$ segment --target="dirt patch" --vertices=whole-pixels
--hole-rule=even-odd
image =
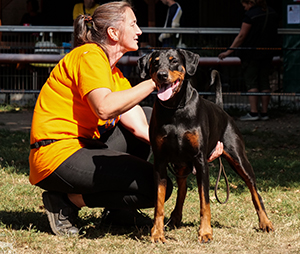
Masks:
[[[264,121],[251,121],[243,122],[245,121],[236,120],[237,125],[240,130],[244,130],[257,131],[273,133],[280,134],[285,136],[290,134],[299,135],[300,131],[300,114],[282,114],[282,115],[274,117],[272,117],[268,120]]]
[[[7,129],[13,131],[23,131],[30,132],[33,110],[21,110],[23,111],[15,112],[0,112],[0,129]]]

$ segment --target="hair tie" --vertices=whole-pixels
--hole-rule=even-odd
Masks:
[[[84,20],[86,23],[90,23],[92,21],[92,17],[90,16],[85,16]]]

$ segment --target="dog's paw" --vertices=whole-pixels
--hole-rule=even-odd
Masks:
[[[213,240],[212,234],[208,234],[204,235],[199,235],[198,238],[198,242],[201,243],[208,243]]]
[[[171,228],[176,228],[174,227],[178,228],[180,227],[182,218],[182,215],[176,215],[174,212],[173,214],[172,212],[171,217],[168,224],[169,224]]]
[[[166,240],[164,236],[163,229],[156,229],[158,228],[154,226],[151,231],[151,239],[152,243],[166,243]]]
[[[151,239],[152,243],[163,243],[163,244],[167,242],[164,236],[151,236]]]
[[[260,228],[263,232],[269,232],[267,233],[271,232],[274,232],[275,230],[273,226],[271,221],[269,219],[267,222],[266,220],[263,224],[262,221],[259,226]]]

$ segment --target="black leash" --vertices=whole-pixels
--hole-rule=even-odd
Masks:
[[[222,163],[221,157],[219,157],[220,167],[219,173],[217,179],[215,187],[215,196],[217,200],[220,204],[224,204],[228,201],[229,197],[229,191],[230,193],[228,179],[226,174],[225,171],[224,167]],[[227,196],[225,201],[223,202],[220,201],[218,197],[217,192],[218,187],[221,175],[222,171],[223,172],[226,184],[227,190]]]

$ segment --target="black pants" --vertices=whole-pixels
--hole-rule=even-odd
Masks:
[[[109,148],[97,149],[93,149],[83,148],[79,150],[62,163],[53,173],[36,185],[48,191],[55,191],[65,193],[72,193],[83,194],[83,199],[88,207],[127,208],[149,208],[154,206],[156,197],[156,190],[154,185],[153,170],[153,165],[146,161],[150,153],[150,147],[146,144],[136,138],[120,124],[100,137],[101,139]],[[166,200],[171,196],[173,186],[171,180],[168,179]],[[149,121],[151,113],[151,108],[144,108],[145,113]]]

